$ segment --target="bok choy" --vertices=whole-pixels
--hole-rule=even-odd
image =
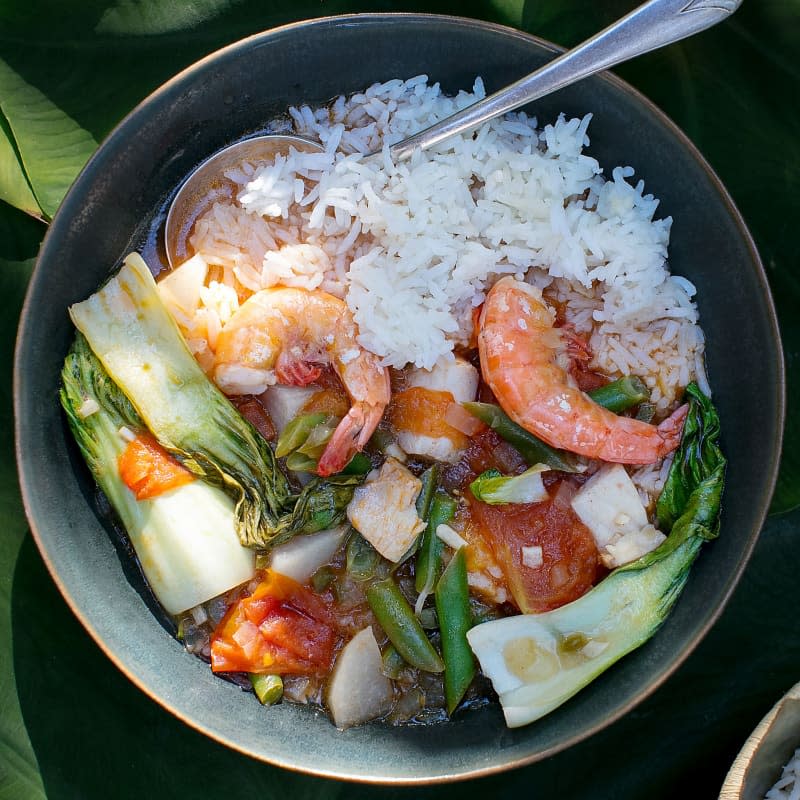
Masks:
[[[207,378],[187,348],[179,330],[161,300],[147,265],[136,253],[127,257],[121,270],[94,295],[70,308],[70,315],[109,376],[129,400],[130,404],[160,445],[205,482],[218,486],[233,499],[236,530],[242,544],[251,547],[269,547],[279,534],[280,520],[293,504],[288,481],[278,466],[270,446]]]
[[[690,406],[682,437],[657,506],[659,521],[668,538],[657,548],[614,572],[578,600],[546,613],[521,615],[484,623],[468,631],[468,641],[499,696],[508,726],[515,727],[533,722],[566,701],[617,660],[649,639],[665,620],[684,587],[690,569],[704,542],[718,535],[720,505],[726,462],[718,446],[719,420],[713,405],[694,383],[686,387]]]
[[[125,433],[144,430],[144,426],[133,406],[106,373],[80,333],[64,363],[60,398],[73,434],[95,479],[118,514],[128,533],[148,582],[157,598],[169,613],[178,614],[247,581],[254,574],[254,553],[240,544],[234,528],[234,503],[223,491],[198,479],[150,499],[138,500],[120,477],[118,460],[128,444]]]

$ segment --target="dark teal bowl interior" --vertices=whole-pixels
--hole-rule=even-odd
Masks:
[[[638,703],[673,672],[714,622],[742,572],[763,522],[775,478],[783,419],[783,373],[777,325],[764,274],[750,237],[725,190],[689,141],[655,108],[617,78],[594,77],[534,104],[539,121],[592,112],[590,152],[607,168],[630,164],[661,203],[658,215],[674,217],[670,262],[674,272],[688,277],[697,287],[701,320],[708,338],[707,364],[723,424],[723,444],[730,462],[720,538],[704,548],[677,606],[657,635],[548,717],[523,729],[507,730],[498,706],[463,714],[445,725],[390,728],[378,723],[340,732],[311,708],[285,704],[267,709],[235,686],[213,676],[206,665],[187,654],[154,617],[135,571],[114,545],[95,508],[92,482],[66,427],[56,400],[60,368],[73,334],[66,307],[92,293],[126,253],[144,245],[146,232],[184,176],[214,150],[262,127],[294,103],[320,104],[378,81],[424,73],[451,92],[470,87],[478,74],[492,92],[553,57],[552,46],[509,29],[463,19],[401,15],[364,15],[315,21],[281,28],[231,46],[190,68],[146,100],[110,135],[75,183],[48,231],[29,290],[18,341],[15,394],[20,475],[29,518],[44,559],[69,604],[104,651],[143,690],[190,725],[243,752],[281,766],[318,774],[369,781],[424,782],[486,774],[545,757],[598,731]]]

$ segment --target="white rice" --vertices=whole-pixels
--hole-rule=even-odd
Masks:
[[[765,795],[765,800],[800,800],[800,749],[797,749],[787,765],[783,769],[781,777]]]
[[[647,382],[660,415],[674,403],[678,391],[694,378],[708,391],[703,368],[703,338],[689,280],[669,274],[666,260],[671,218],[654,219],[658,201],[644,192],[643,182],[632,183],[632,167],[614,167],[607,181],[598,162],[584,153],[591,114],[538,127],[535,119],[518,113],[488,122],[475,133],[456,137],[403,163],[393,164],[385,148],[484,96],[480,78],[471,92],[446,97],[423,76],[376,85],[324,108],[299,107],[289,110],[295,133],[323,142],[325,154],[294,153],[269,165],[245,164],[227,175],[241,187],[236,204],[218,203],[199,221],[190,244],[218,269],[218,286],[209,288],[188,335],[214,349],[214,338],[230,314],[231,295],[221,292],[224,284],[241,300],[254,291],[278,284],[328,291],[346,299],[359,327],[361,345],[381,356],[385,365],[431,367],[440,359],[452,358],[453,347],[471,333],[471,313],[499,275],[512,274],[540,286],[551,300],[568,303],[567,321],[591,338],[593,367],[609,375],[637,374]],[[381,155],[371,159],[363,155],[383,148]]]

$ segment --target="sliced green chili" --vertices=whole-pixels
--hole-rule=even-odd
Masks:
[[[406,662],[424,671],[438,673],[444,671],[444,664],[423,630],[412,609],[391,577],[371,584],[367,591],[367,600],[379,623],[396,649]]]
[[[498,405],[488,403],[466,402],[462,404],[465,409],[498,433],[501,437],[515,448],[530,466],[539,463],[544,463],[556,470],[567,472],[578,472],[578,464],[570,454],[563,451],[554,449],[514,422],[506,415]]]
[[[265,705],[271,705],[280,701],[283,694],[283,683],[282,679],[279,675],[269,674],[258,674],[250,673],[249,678],[255,692],[261,703]]]
[[[440,560],[443,543],[436,534],[436,530],[440,524],[448,523],[455,515],[456,502],[443,491],[439,490],[434,493],[431,503],[426,528],[423,532],[419,549],[416,556],[415,575],[415,589],[419,593],[432,591],[440,570]]]
[[[325,422],[314,426],[309,432],[304,442],[298,447],[296,452],[300,453],[314,459],[319,459],[331,438],[335,429],[336,418],[328,417]]]
[[[474,678],[476,670],[473,655],[465,634],[472,626],[472,615],[469,598],[465,552],[463,545],[458,549],[441,576],[435,590],[435,599],[439,622],[443,657],[445,666],[444,675],[445,694],[448,714],[452,714]]]
[[[327,421],[329,415],[322,413],[311,413],[297,416],[287,424],[277,441],[275,451],[276,457],[283,457],[296,450],[306,441],[313,428]]]
[[[319,462],[316,459],[308,456],[297,451],[290,453],[286,458],[286,465],[289,470],[296,472],[315,473]]]
[[[644,382],[637,376],[626,376],[586,393],[596,403],[615,413],[619,413],[649,400],[650,394],[648,389]]]

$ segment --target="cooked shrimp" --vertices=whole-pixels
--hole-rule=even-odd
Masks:
[[[609,462],[636,464],[649,464],[661,458],[677,447],[688,407],[682,406],[658,426],[616,415],[597,404],[575,386],[568,374],[566,348],[558,329],[554,328],[554,314],[546,305],[539,290],[507,276],[498,281],[489,292],[481,316],[478,340],[482,373],[503,409],[514,421],[552,446]]]
[[[379,422],[390,398],[389,371],[380,365],[378,357],[360,347],[356,339],[357,327],[344,301],[324,292],[290,288],[260,290],[245,301],[219,334],[215,356],[214,377],[221,389],[229,394],[256,393],[277,382],[290,385],[305,385],[314,381],[320,374],[322,365],[332,365],[350,396],[352,407],[336,428],[318,463],[318,475],[327,476],[343,469],[355,453],[363,449]]]

